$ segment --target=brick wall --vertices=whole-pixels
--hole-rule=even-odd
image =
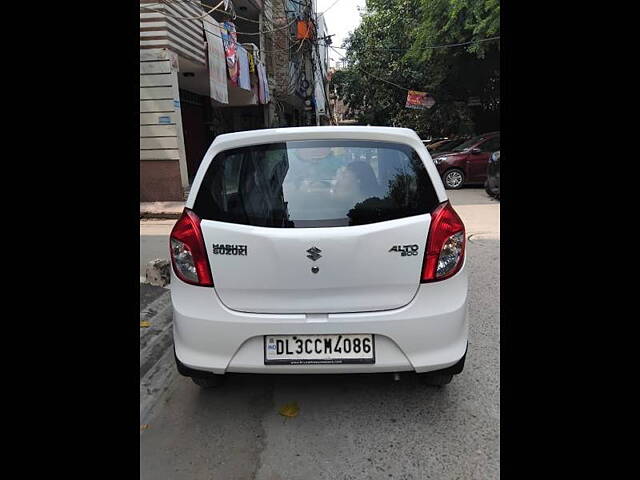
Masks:
[[[281,29],[271,34],[271,48],[272,70],[274,83],[274,92],[276,96],[286,96],[289,82],[289,51],[282,49],[288,49],[290,46],[290,29]],[[283,27],[290,21],[287,17],[285,9],[286,0],[272,0],[272,16],[274,29]]]
[[[177,161],[150,160],[140,161],[140,202],[165,201],[179,201],[183,200],[183,193],[179,166]]]

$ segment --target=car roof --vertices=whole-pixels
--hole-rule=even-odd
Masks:
[[[497,136],[501,133],[498,131],[496,132],[490,132],[476,135],[472,137],[465,139],[465,141],[471,141],[478,142],[487,139],[491,137]]]
[[[353,139],[389,141],[412,144],[422,141],[415,131],[407,128],[368,126],[311,126],[309,127],[292,127],[269,129],[262,129],[222,134],[217,136],[212,145],[222,149],[235,148],[252,145],[285,141],[321,139]]]

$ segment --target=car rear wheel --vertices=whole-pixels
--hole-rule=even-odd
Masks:
[[[212,375],[205,377],[191,377],[192,381],[197,385],[202,388],[206,389],[218,387],[218,386],[222,385],[224,378],[222,375]]]
[[[461,188],[464,183],[464,174],[462,170],[458,169],[450,169],[445,172],[442,178],[444,184],[446,189],[457,189]]]
[[[489,180],[485,181],[484,187],[486,192],[489,196],[494,197],[496,196],[496,194],[493,189],[489,186]]]
[[[431,386],[443,386],[450,383],[452,381],[453,375],[451,374],[424,374],[422,379],[424,384]]]

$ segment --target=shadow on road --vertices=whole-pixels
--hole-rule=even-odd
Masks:
[[[229,373],[225,385],[234,385],[239,387],[246,385],[269,384],[283,386],[287,385],[289,386],[303,388],[320,386],[325,387],[329,385],[338,386],[342,384],[352,386],[360,385],[363,386],[378,386],[390,384],[398,384],[401,382],[394,382],[392,373],[340,374],[271,374],[267,375],[236,373]],[[409,372],[399,372],[402,383],[406,382],[419,384],[419,378],[415,373]]]

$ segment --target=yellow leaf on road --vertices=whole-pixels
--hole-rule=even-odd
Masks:
[[[283,416],[290,417],[295,417],[298,415],[299,411],[299,407],[296,401],[285,405],[279,409],[279,413]]]
[[[140,431],[145,430],[149,428],[149,425],[147,424],[143,424],[141,425],[140,426]]]
[[[151,326],[151,322],[147,321],[141,321],[140,324],[140,328],[146,328]]]

